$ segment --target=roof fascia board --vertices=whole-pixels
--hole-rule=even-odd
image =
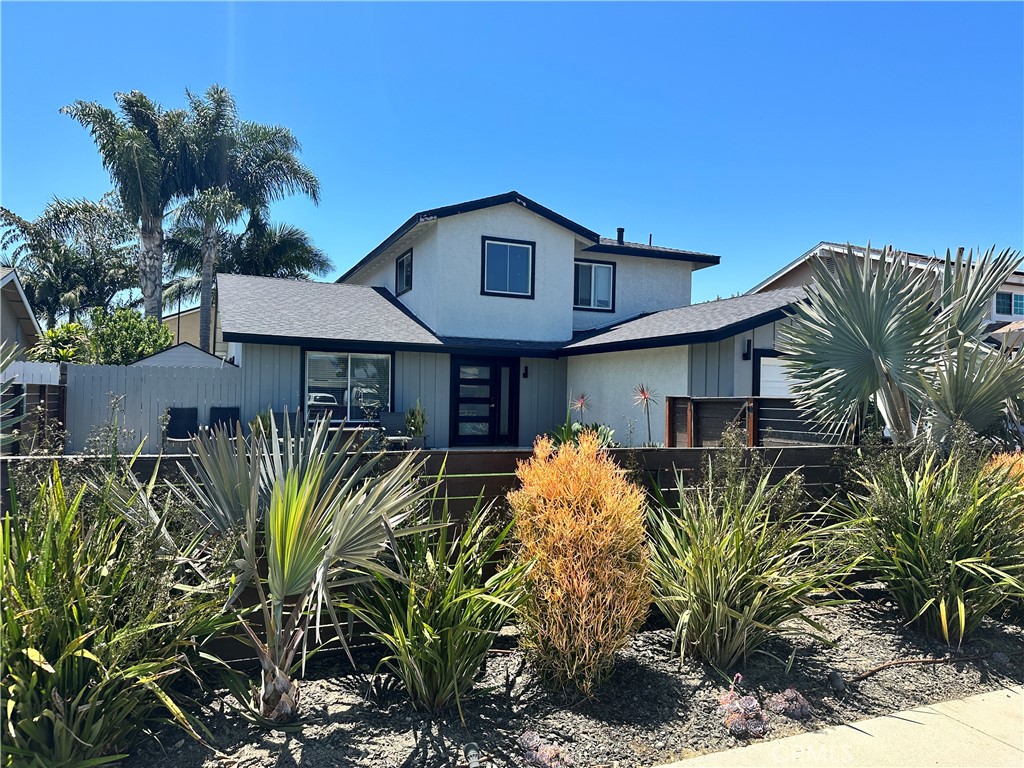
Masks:
[[[559,349],[511,348],[453,344],[425,344],[390,342],[370,342],[363,340],[329,339],[305,337],[274,336],[255,334],[224,332],[224,342],[247,343],[286,346],[296,346],[312,349],[347,351],[389,352],[396,351],[425,352],[439,354],[471,352],[475,354],[508,357],[558,358],[564,353]]]
[[[12,270],[4,276],[0,288],[9,282],[13,282],[21,300],[26,309],[34,331],[37,337],[42,337],[42,330],[38,323],[31,305],[28,300],[16,270]]]
[[[646,248],[624,245],[616,245],[598,244],[581,250],[585,253],[598,253],[614,255],[625,255],[649,258],[690,262],[709,265],[719,265],[720,257],[708,254],[689,254],[665,250],[661,251]]]

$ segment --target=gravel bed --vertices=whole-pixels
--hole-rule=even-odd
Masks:
[[[389,676],[372,674],[375,662],[364,652],[355,671],[343,656],[312,661],[301,689],[305,720],[297,732],[266,732],[246,722],[215,696],[204,702],[203,718],[213,735],[217,753],[169,729],[140,744],[125,765],[131,768],[167,767],[241,768],[301,766],[305,768],[391,766],[426,768],[467,765],[461,754],[465,742],[479,743],[484,766],[503,767],[537,765],[629,768],[658,765],[697,754],[736,747],[746,743],[730,736],[715,708],[729,681],[709,666],[688,660],[682,664],[671,652],[672,631],[654,617],[621,656],[614,674],[591,701],[547,693],[537,683],[510,636],[501,637],[471,700],[463,702],[464,725],[455,711],[434,718],[413,710]],[[748,661],[738,691],[761,699],[792,687],[806,697],[812,714],[802,721],[767,712],[769,739],[1024,682],[1024,629],[988,620],[972,640],[957,651],[901,627],[900,615],[880,590],[866,589],[856,604],[814,610],[813,617],[826,627],[832,647],[806,638],[773,641],[764,649],[777,658],[757,654]],[[958,657],[985,655],[983,659],[891,667],[837,692],[827,678],[832,670],[847,679],[890,660],[947,655]],[[540,752],[548,761],[531,762]]]

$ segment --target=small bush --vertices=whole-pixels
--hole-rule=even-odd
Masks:
[[[806,607],[819,603],[813,595],[831,586],[851,568],[847,556],[827,544],[844,523],[836,522],[823,510],[808,515],[801,510],[802,485],[796,471],[772,484],[769,469],[755,462],[749,469],[743,465],[743,452],[734,435],[726,438],[726,450],[716,461],[708,463],[700,484],[688,488],[678,474],[678,503],[672,506],[661,501],[650,509],[651,561],[655,603],[676,629],[676,644],[682,654],[691,653],[724,670],[743,662],[771,636],[821,631],[821,627],[804,614]]]
[[[0,714],[5,764],[58,767],[115,763],[145,728],[169,714],[195,736],[195,723],[172,699],[170,684],[199,658],[196,652],[203,640],[223,629],[226,621],[220,610],[224,595],[183,581],[188,574],[182,563],[190,554],[177,548],[157,513],[137,487],[130,498],[110,480],[105,487],[68,493],[56,465],[34,500],[17,504],[3,519],[0,552],[2,572],[2,682],[6,703]]]
[[[970,636],[977,628],[985,614],[1024,594],[1024,486],[1011,467],[1002,467],[1000,459],[985,472],[983,459],[962,450],[954,450],[947,458],[931,452],[918,464],[909,468],[904,460],[875,470],[863,478],[863,492],[851,496],[851,508],[865,522],[855,529],[854,544],[865,554],[865,566],[878,573],[910,624],[952,645]]]
[[[497,562],[510,533],[511,523],[503,527],[487,522],[493,513],[492,506],[477,505],[464,524],[462,535],[454,539],[446,502],[442,513],[426,529],[397,540],[397,562],[405,576],[397,579],[383,573],[375,573],[372,582],[354,590],[352,601],[343,605],[369,626],[371,636],[383,644],[389,653],[380,663],[400,680],[414,706],[436,714],[455,703],[461,715],[461,701],[465,698],[499,631],[511,619],[523,599],[525,565]]]
[[[533,564],[527,580],[527,597],[522,616],[523,643],[541,677],[556,687],[573,686],[588,695],[612,670],[615,653],[626,645],[646,615],[650,599],[643,519],[644,493],[626,480],[608,455],[600,450],[600,438],[590,431],[579,436],[578,445],[566,441],[555,453],[551,439],[537,439],[531,460],[520,462],[517,472],[522,488],[509,494],[522,563]]]

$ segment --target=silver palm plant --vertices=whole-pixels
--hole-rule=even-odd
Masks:
[[[979,434],[991,434],[1007,421],[1018,422],[1024,410],[1024,357],[1010,355],[1011,345],[993,346],[986,341],[986,325],[995,292],[1023,262],[1018,251],[989,249],[977,259],[960,249],[955,256],[948,251],[941,270],[931,270],[912,263],[908,257],[887,247],[876,261],[870,257],[870,245],[861,260],[848,245],[846,257],[837,259],[832,273],[823,262],[813,262],[813,283],[808,289],[808,300],[795,308],[791,323],[780,330],[780,350],[785,354],[799,404],[826,424],[853,425],[871,405],[875,406],[895,442],[905,443],[922,438],[943,442],[953,424],[962,421]]]

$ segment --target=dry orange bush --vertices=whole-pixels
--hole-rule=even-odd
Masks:
[[[651,600],[644,523],[644,492],[626,479],[606,452],[601,451],[597,435],[589,431],[580,436],[578,446],[567,442],[556,452],[549,438],[537,438],[532,459],[520,462],[516,473],[523,487],[509,494],[522,560],[533,563],[528,580],[528,597],[522,613],[523,644],[541,677],[554,687],[574,687],[587,695],[612,671],[615,653],[625,647],[645,617]]]
[[[1024,452],[1018,452],[1012,453],[1001,453],[993,455],[988,464],[988,468],[1006,470],[1010,475],[1015,477],[1022,483],[1024,483]]]

